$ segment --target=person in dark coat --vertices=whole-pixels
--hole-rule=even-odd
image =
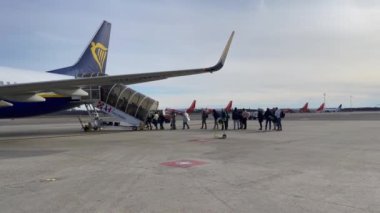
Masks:
[[[176,113],[173,111],[171,115],[171,130],[176,130]]]
[[[237,110],[236,106],[232,112],[232,117],[234,126],[234,130],[237,129],[241,128],[240,127],[240,123],[239,114],[238,108]]]
[[[272,121],[271,117],[273,117],[273,116],[270,109],[268,108],[267,108],[264,114],[264,119],[266,120],[265,127],[265,132],[267,129],[269,123],[269,130],[271,130],[271,125]]]
[[[163,130],[164,128],[163,124],[165,120],[165,118],[162,112],[160,112],[159,115],[158,122],[160,126],[160,130]]]
[[[206,130],[207,128],[207,122],[206,122],[208,117],[208,113],[207,109],[204,109],[202,112],[201,119],[202,117],[202,124],[201,129],[205,128]]]
[[[258,111],[257,118],[260,126],[259,130],[262,130],[262,123],[264,119],[264,113],[262,109],[258,109]]]
[[[149,114],[147,117],[145,124],[145,126],[148,130],[152,130],[152,124],[153,114]]]
[[[213,110],[214,124],[213,130],[214,129],[219,129],[218,121],[220,117],[219,113],[214,109]]]

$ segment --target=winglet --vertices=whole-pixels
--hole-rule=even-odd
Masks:
[[[212,72],[220,70],[223,66],[225,62],[226,58],[228,54],[229,49],[232,42],[232,41],[235,31],[233,31],[230,36],[225,47],[221,56],[217,64],[211,67],[204,69],[208,72],[212,73]]]

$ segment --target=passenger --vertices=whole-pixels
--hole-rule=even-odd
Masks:
[[[214,124],[213,130],[214,129],[219,129],[218,120],[220,116],[218,112],[214,109],[213,110]]]
[[[268,108],[267,108],[264,114],[264,119],[266,120],[265,127],[265,131],[267,131],[268,123],[269,125],[269,130],[271,130],[271,122],[272,124],[271,115],[271,110]]]
[[[232,117],[234,126],[234,130],[237,129],[241,128],[240,127],[239,113],[237,108],[235,107],[232,113]]]
[[[226,111],[225,110],[226,114],[225,126],[225,130],[228,130],[228,128],[229,124],[228,126],[230,116],[228,112]]]
[[[145,126],[148,130],[152,130],[152,124],[151,126],[153,115],[150,113],[147,117],[145,124]]]
[[[264,113],[262,109],[258,109],[257,116],[258,121],[260,126],[259,130],[262,130],[262,123],[264,119]]]
[[[225,125],[226,121],[227,117],[226,119],[227,116],[226,111],[223,109],[221,109],[221,112],[220,123],[222,127],[221,129],[224,130],[226,129]]]
[[[160,130],[164,130],[164,128],[163,124],[165,120],[165,118],[162,112],[160,112],[159,115],[158,122],[160,125]]]
[[[173,111],[171,115],[171,122],[170,127],[171,125],[171,130],[176,130],[176,113]]]
[[[281,122],[282,110],[277,108],[276,109],[275,114],[277,127],[277,131],[282,131],[282,126]]]
[[[242,114],[243,110],[238,110],[238,114],[239,124],[239,129],[242,129],[243,127],[243,121],[244,123],[243,118]]]
[[[189,127],[188,123],[190,120],[189,114],[186,112],[184,112],[182,116],[183,118],[183,128],[184,130],[186,125],[187,129],[189,129]]]
[[[153,118],[152,122],[156,130],[158,129],[157,124],[158,126],[159,115],[157,111],[156,111],[153,116]]]
[[[250,113],[243,108],[242,115],[242,119],[243,127],[241,128],[246,129],[247,129],[247,121],[250,115]]]
[[[273,123],[273,130],[277,130],[277,116],[276,118],[275,113],[277,109],[275,106],[271,111],[272,112],[271,115],[271,119]]]
[[[202,110],[202,124],[201,129],[205,128],[206,130],[207,128],[207,121],[206,123],[208,116],[208,114],[207,109],[203,109],[205,110]]]

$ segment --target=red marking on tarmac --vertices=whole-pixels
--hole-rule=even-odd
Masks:
[[[164,162],[160,164],[160,165],[172,167],[184,168],[188,168],[205,164],[207,163],[205,162],[194,160],[176,160],[178,161],[174,161]]]

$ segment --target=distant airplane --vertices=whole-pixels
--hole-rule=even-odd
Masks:
[[[300,109],[300,112],[305,113],[319,113],[324,111],[325,107],[325,103],[322,103],[317,109],[313,108],[315,109],[309,109],[308,106],[308,102],[304,107]]]
[[[325,108],[325,104],[323,103],[321,104],[319,108],[315,109],[309,109],[308,102],[306,102],[302,108],[296,109],[291,109],[289,108],[285,109],[281,109],[286,113],[308,113],[323,112]]]
[[[325,108],[323,112],[338,112],[342,111],[342,104],[341,104],[336,108]]]
[[[308,107],[308,103],[307,101],[303,107],[299,109],[299,112],[304,113],[310,112],[309,108]]]
[[[309,108],[308,107],[308,102],[306,102],[303,107],[294,109],[295,108],[285,108],[281,110],[284,111],[286,113],[305,113],[310,112]]]
[[[24,71],[0,67],[0,118],[15,118],[39,115],[67,109],[78,106],[82,104],[81,99],[89,95],[83,88],[106,86],[120,84],[124,84],[128,85],[133,84],[166,79],[167,78],[197,74],[210,73],[220,70],[224,64],[234,35],[234,31],[230,36],[221,56],[218,62],[213,66],[205,68],[144,73],[109,76],[105,74],[109,41],[110,37],[111,23],[104,21],[78,61],[78,62],[71,66],[46,72],[42,72]],[[101,101],[99,104],[104,105],[107,109],[111,107]],[[120,102],[119,104],[125,104]]]
[[[224,109],[225,111],[229,113],[230,112],[232,111],[232,100],[230,100]],[[215,109],[217,112],[221,112],[221,109],[215,108],[207,108],[207,111],[209,114],[213,112],[212,111]]]
[[[194,112],[196,105],[196,100],[193,100],[193,101],[190,106],[186,109],[178,109],[166,108],[165,110],[165,114],[168,115],[172,114],[174,112],[181,115],[185,112],[189,113],[187,114],[192,114],[190,113]]]
[[[325,103],[323,103],[318,107],[320,108],[314,109],[310,109],[309,111],[313,113],[313,112],[320,113],[324,111],[325,107]]]

